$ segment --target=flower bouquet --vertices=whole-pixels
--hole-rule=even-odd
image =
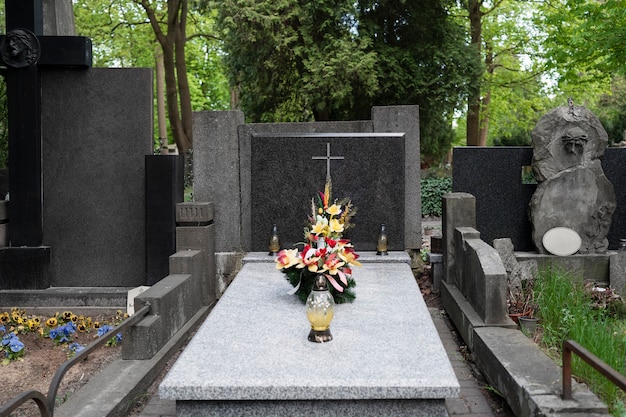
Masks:
[[[311,200],[311,214],[304,229],[304,240],[302,252],[297,249],[285,249],[279,252],[276,261],[276,267],[286,274],[287,278],[294,287],[293,292],[304,302],[311,290],[316,277],[321,274],[328,280],[330,290],[336,303],[352,302],[355,298],[353,288],[357,285],[352,276],[352,266],[361,266],[357,260],[359,256],[354,250],[349,240],[342,237],[344,232],[352,226],[350,220],[356,211],[352,204],[350,199],[336,200],[330,205],[332,189],[331,182],[329,178],[326,183],[324,193],[320,192]]]

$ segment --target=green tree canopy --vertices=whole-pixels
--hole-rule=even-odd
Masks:
[[[420,121],[423,153],[439,156],[447,151],[453,136],[451,126],[454,110],[463,100],[472,81],[471,68],[477,64],[466,43],[463,28],[450,19],[445,4],[438,0],[430,0],[417,3],[399,0],[323,1],[298,2],[294,0],[264,1],[253,3],[243,0],[228,0],[215,4],[219,9],[219,22],[224,32],[224,46],[227,53],[226,61],[231,84],[240,95],[239,102],[249,121],[286,121],[367,119],[372,105],[420,104]]]
[[[359,35],[370,41],[378,59],[377,78],[380,87],[372,98],[361,97],[358,102],[362,103],[361,116],[366,115],[372,105],[420,104],[420,123],[422,152],[429,158],[439,158],[447,152],[453,140],[452,120],[456,109],[460,107],[466,98],[470,88],[476,81],[472,76],[480,66],[477,56],[466,41],[467,34],[463,27],[450,17],[448,8],[453,2],[434,0],[415,2],[399,0],[359,0]]]
[[[270,0],[252,3],[245,0],[227,0],[217,3],[220,24],[223,30],[224,47],[227,53],[226,63],[231,84],[237,93],[240,105],[249,120],[254,122],[267,121],[337,120],[347,117],[353,102],[355,90],[374,91],[378,88],[375,73],[376,56],[367,50],[368,42],[360,39],[354,34],[354,8],[352,2],[320,1],[299,2],[292,0]]]
[[[603,78],[614,73],[626,74],[626,11],[624,0],[544,0],[535,15],[537,23],[545,28],[546,36],[543,46],[549,66],[557,71],[563,78],[580,81],[581,77]]]

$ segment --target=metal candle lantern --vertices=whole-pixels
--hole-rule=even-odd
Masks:
[[[377,255],[388,255],[388,241],[386,228],[385,224],[382,224],[381,227],[379,235],[377,241]]]
[[[276,255],[280,250],[280,242],[279,238],[276,224],[274,224],[272,228],[272,231],[268,246],[269,250],[269,255]]]

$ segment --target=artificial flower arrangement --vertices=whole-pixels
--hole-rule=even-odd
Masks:
[[[330,179],[327,179],[324,192],[320,192],[311,200],[311,214],[304,229],[305,242],[301,252],[297,248],[280,250],[276,259],[276,267],[286,274],[288,280],[294,287],[293,292],[304,302],[311,291],[315,278],[321,274],[325,276],[329,283],[329,288],[334,298],[336,303],[352,302],[355,298],[353,288],[357,285],[352,276],[352,266],[361,266],[358,260],[359,256],[354,250],[349,240],[342,237],[344,232],[354,225],[349,222],[356,213],[356,209],[352,205],[351,200],[346,198],[338,202],[336,200],[331,204],[332,185]]]

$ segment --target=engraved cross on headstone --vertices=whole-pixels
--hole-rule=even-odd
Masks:
[[[326,156],[313,156],[312,159],[317,160],[326,160],[327,168],[327,177],[325,178],[329,179],[330,177],[330,164],[331,160],[342,160],[345,158],[342,156],[331,156],[330,143],[327,143],[327,149]]]
[[[44,36],[43,0],[5,0],[6,26],[7,33],[0,37],[0,62],[5,69],[7,84],[9,147],[9,234],[12,246],[41,246],[43,235],[42,143],[41,136],[41,75],[40,68],[86,68],[92,65],[92,47],[90,38],[74,36]]]

